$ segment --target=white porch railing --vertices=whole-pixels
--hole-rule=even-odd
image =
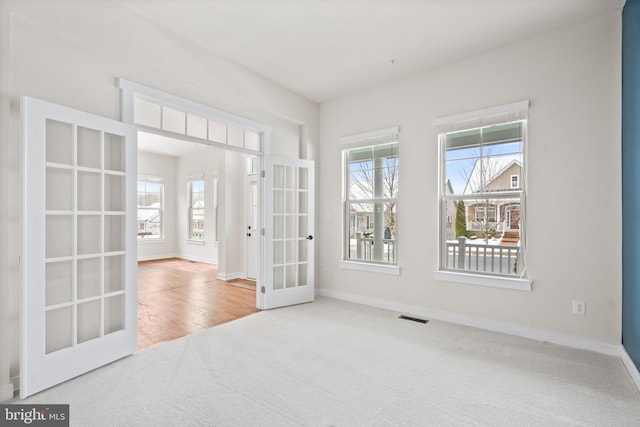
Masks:
[[[470,242],[464,237],[459,237],[457,242],[449,241],[446,244],[446,268],[489,273],[495,273],[505,275],[519,275],[518,262],[520,254],[520,247],[516,246],[507,246]]]
[[[374,259],[374,237],[363,237],[361,233],[356,233],[355,248],[356,256],[358,260],[369,261],[382,261],[391,263],[395,262],[395,239],[382,239],[383,249],[383,259]]]

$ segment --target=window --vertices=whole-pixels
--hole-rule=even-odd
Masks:
[[[188,239],[195,241],[204,241],[204,217],[205,213],[204,178],[196,179],[189,180],[188,187],[189,210],[188,214],[189,222],[189,230]]]
[[[441,164],[440,186],[439,190],[441,227],[439,270],[485,276],[524,279],[524,213],[525,193],[520,177],[525,172],[526,114],[529,106],[527,102],[480,111],[473,120],[467,115],[443,119],[440,123],[439,144]],[[446,218],[455,217],[455,231],[448,226]]]
[[[164,184],[161,180],[155,179],[139,179],[137,183],[137,237],[139,240],[160,239],[163,237],[163,198]]]
[[[397,128],[370,133],[341,139],[345,147],[343,151],[344,165],[344,213],[345,217],[344,244],[344,261],[354,261],[374,264],[397,265],[397,207],[399,167],[398,160]]]
[[[496,222],[496,208],[492,206],[475,206],[475,217],[476,221],[483,222],[481,221]],[[488,216],[486,215],[488,211]]]

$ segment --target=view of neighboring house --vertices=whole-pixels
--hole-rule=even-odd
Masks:
[[[513,237],[518,237],[520,226],[520,197],[516,194],[512,197],[503,197],[504,192],[521,190],[522,164],[520,155],[507,155],[503,156],[486,157],[476,161],[462,194],[469,195],[479,193],[481,188],[485,189],[482,193],[501,193],[501,197],[465,201],[465,206],[467,230],[472,236],[483,237],[487,234],[491,237],[502,237],[506,231]]]

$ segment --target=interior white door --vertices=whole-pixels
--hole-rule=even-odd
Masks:
[[[259,250],[260,236],[258,224],[258,194],[257,179],[253,176],[248,179],[247,206],[247,228],[246,232],[247,264],[247,268],[246,275],[248,279],[256,280],[258,278],[259,264]]]
[[[35,99],[22,98],[22,109],[24,154],[23,159],[24,222],[23,235],[22,347],[20,371],[20,394],[23,398],[135,352],[136,348],[136,192],[136,130],[130,125]]]
[[[313,301],[314,293],[314,161],[266,156],[265,161],[264,191],[265,197],[265,219],[264,282],[261,288],[261,309],[267,309]]]

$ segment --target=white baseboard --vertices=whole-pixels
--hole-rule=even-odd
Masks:
[[[522,337],[538,341],[551,343],[616,356],[620,356],[619,345],[610,344],[565,334],[544,330],[524,327],[504,322],[494,321],[476,317],[401,303],[326,289],[319,289],[319,295],[351,302],[418,316],[424,318],[445,321],[451,323]]]
[[[216,259],[198,257],[182,255],[178,255],[175,257],[182,259],[210,264],[217,265],[218,265],[218,260]]]
[[[148,261],[166,259],[174,258],[178,258],[181,257],[177,254],[166,254],[164,255],[156,255],[142,256],[138,256],[138,261]]]
[[[243,279],[245,278],[245,274],[241,272],[238,272],[234,273],[228,273],[224,274],[220,273],[217,274],[217,279],[226,281],[236,279]]]
[[[193,261],[216,265],[218,265],[218,260],[216,259],[197,257],[184,255],[175,253],[177,254],[153,255],[141,257],[138,257],[138,261],[147,261],[167,259],[174,258],[178,258]]]
[[[622,360],[622,361],[630,375],[635,385],[640,393],[640,372],[627,352],[623,345],[619,345],[619,354]]]
[[[6,401],[12,399],[14,396],[14,383],[11,383],[0,386],[0,402]]]

